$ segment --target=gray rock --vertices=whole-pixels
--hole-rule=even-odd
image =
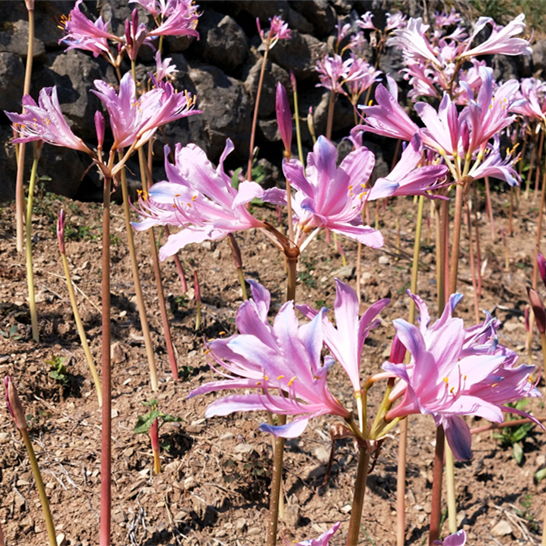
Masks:
[[[225,146],[226,137],[234,142],[236,154],[242,158],[247,157],[252,114],[252,103],[243,83],[226,75],[222,70],[214,66],[203,65],[190,68],[189,75],[197,91],[198,99],[198,108],[204,112],[199,118],[204,120],[205,132],[209,140],[208,153],[211,160],[216,162]],[[198,116],[191,116],[190,120]]]
[[[24,80],[24,66],[19,56],[12,53],[0,52],[0,111],[5,111],[20,112]]]
[[[304,17],[292,8],[286,0],[262,0],[258,2],[255,0],[237,0],[232,3],[241,10],[248,12],[254,19],[259,17],[263,29],[268,28],[268,19],[278,15],[282,17],[284,21],[288,23],[289,27],[303,33],[313,33],[313,25]]]
[[[533,61],[533,72],[535,73],[536,77],[543,78],[546,76],[546,40],[538,40],[533,46],[532,63]]]
[[[20,20],[8,26],[9,30],[0,31],[0,52],[8,52],[17,54],[26,58],[28,46],[28,32],[29,24],[27,20]],[[33,57],[35,58],[44,55],[45,49],[43,42],[35,37],[33,44]]]
[[[221,67],[226,73],[231,73],[241,68],[248,54],[248,41],[244,32],[234,19],[227,15],[224,16],[208,8],[201,18],[199,24],[200,39],[196,44],[196,49],[207,63],[213,64]]]
[[[290,91],[290,81],[289,74],[277,64],[268,62],[266,66],[264,76],[258,113],[259,117],[265,117],[269,116],[275,112],[276,87],[278,82],[282,83]],[[245,80],[245,86],[254,101],[257,92],[262,64],[261,57],[249,70]]]
[[[309,21],[314,25],[315,34],[322,36],[326,36],[333,30],[336,23],[336,13],[332,6],[329,5],[328,0],[311,0],[304,2],[297,2],[294,4],[294,8]]]
[[[51,179],[45,181],[45,187],[47,191],[60,195],[72,198],[76,197],[85,172],[90,163],[86,155],[71,149],[45,144],[41,154],[38,171],[39,175],[45,175]],[[27,152],[32,158],[32,147]]]
[[[281,41],[270,51],[270,58],[284,69],[288,70],[292,70],[298,79],[305,80],[310,79],[318,81],[318,77],[315,69],[317,61],[323,57],[327,52],[327,45],[312,36],[293,31],[291,40]]]

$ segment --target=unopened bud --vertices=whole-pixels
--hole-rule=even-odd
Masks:
[[[544,256],[540,253],[539,252],[537,259],[538,266],[539,272],[544,284],[545,284],[546,287],[546,260]]]
[[[277,84],[276,95],[276,114],[279,131],[284,145],[286,154],[289,155],[291,150],[292,134],[292,117],[287,93],[285,88],[280,82]]]
[[[64,212],[61,208],[59,215],[57,226],[57,236],[59,244],[61,254],[65,254],[65,219]]]
[[[541,298],[537,291],[530,287],[527,287],[528,296],[531,307],[534,315],[538,331],[542,334],[546,333],[546,312]]]
[[[200,292],[200,288],[197,274],[197,270],[194,270],[194,291],[196,303],[201,301]]]
[[[258,32],[263,42],[264,39],[264,37],[263,30],[262,32],[260,21],[258,16],[256,19],[256,24]]]
[[[395,364],[399,364],[404,362],[406,351],[405,347],[400,340],[396,333],[392,343],[389,361],[390,362]]]
[[[150,427],[150,435],[152,447],[153,451],[159,451],[160,447],[159,442],[158,430],[159,430],[158,422],[158,418],[155,418],[151,426]]]
[[[468,123],[464,120],[461,127],[461,139],[463,147],[464,153],[467,154],[469,150],[470,138]]]
[[[234,236],[231,232],[228,237],[229,242],[234,260],[237,269],[241,269],[243,267],[242,262],[242,258],[240,248]]]
[[[313,142],[315,139],[315,133],[314,118],[313,107],[309,107],[309,112],[307,118],[307,123],[310,134],[312,136]]]
[[[524,323],[526,332],[529,332],[530,330],[529,310],[529,308],[527,305],[524,312]]]
[[[6,392],[6,400],[8,411],[14,420],[16,427],[20,430],[27,430],[27,426],[23,408],[22,406],[15,387],[9,376],[6,376],[4,381]]]
[[[104,141],[105,131],[105,120],[103,114],[98,109],[95,113],[94,119],[95,125],[98,144],[98,148],[102,149]]]
[[[35,0],[25,0],[25,4],[28,11],[34,11],[35,7]]]

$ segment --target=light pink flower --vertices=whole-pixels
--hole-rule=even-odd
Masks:
[[[156,67],[156,71],[155,76],[157,80],[167,80],[171,78],[174,74],[178,72],[175,64],[171,62],[173,58],[167,57],[169,58],[162,59],[161,55],[161,51],[158,50],[155,55]]]
[[[360,213],[365,201],[367,183],[375,162],[374,155],[364,146],[348,154],[338,167],[336,146],[324,137],[320,136],[308,157],[306,170],[296,158],[283,162],[283,170],[286,177],[297,191],[293,198],[292,203],[298,229],[306,233],[316,228],[323,227],[357,240],[363,244],[376,248],[383,246],[383,238],[380,232],[362,224]]]
[[[175,161],[172,165],[168,159],[169,151],[166,147],[165,160],[165,168],[168,180],[154,184],[151,188],[148,197],[140,200],[139,211],[142,216],[141,221],[132,225],[136,230],[145,230],[155,225],[169,225],[181,227],[181,231],[175,234],[171,234],[164,246],[160,248],[160,256],[162,260],[172,255],[187,244],[220,239],[233,232],[253,228],[263,227],[263,223],[252,216],[245,205],[254,199],[268,195],[258,183],[245,181],[240,183],[237,190],[232,185],[231,178],[224,170],[223,165],[226,157],[233,149],[233,143],[228,139],[218,167],[214,168],[206,156],[205,152],[194,144],[183,147],[178,143],[175,149]]]
[[[466,542],[466,532],[462,529],[453,534],[447,537],[441,541],[434,541],[435,546],[464,546]]]
[[[256,19],[256,23],[259,35],[264,43],[267,42],[267,47],[271,49],[280,40],[286,40],[291,38],[291,31],[288,26],[288,23],[284,22],[280,16],[275,16],[269,19],[270,23],[270,28],[267,34],[262,30],[259,18]]]
[[[53,145],[71,148],[90,154],[91,150],[71,130],[62,113],[57,94],[57,88],[44,88],[40,91],[38,105],[30,95],[25,95],[22,100],[23,110],[22,114],[5,112],[13,125],[13,129],[20,135],[12,141],[18,143],[36,141],[42,141]]]
[[[301,542],[294,543],[294,546],[328,546],[331,538],[336,533],[340,526],[340,522],[338,522],[331,527],[331,528],[316,539],[312,539]],[[286,546],[290,546],[288,542],[284,541]],[[446,545],[447,546],[460,546],[458,545]]]
[[[170,0],[164,4],[165,8],[162,8],[163,21],[159,26],[148,33],[148,37],[163,36],[193,36],[199,39],[199,34],[196,29],[198,20],[201,15],[198,11],[199,6],[191,0]]]
[[[373,21],[372,23],[373,15],[370,11],[368,11],[362,15],[360,20],[357,21],[358,26],[362,29],[366,29],[375,30],[375,27]]]
[[[386,17],[386,21],[385,32],[391,31],[404,28],[406,25],[406,21],[407,17],[400,11],[393,14],[387,13]]]
[[[80,6],[83,0],[77,0],[75,6],[69,14],[67,18],[61,21],[67,34],[58,42],[68,44],[67,50],[76,49],[92,51],[95,57],[102,53],[109,54],[110,51],[108,41],[119,42],[121,41],[118,37],[108,32],[108,23],[105,23],[100,16],[94,23],[90,20],[80,11]]]
[[[438,59],[438,52],[433,48],[425,34],[430,26],[424,24],[421,18],[409,20],[405,28],[400,28],[394,31],[392,35],[387,42],[387,46],[395,46],[403,50],[405,56],[410,58],[427,60],[433,64],[441,68],[441,63]]]
[[[256,389],[256,393],[229,395],[210,404],[206,411],[206,417],[221,416],[237,411],[267,410],[279,414],[298,416],[295,420],[283,426],[261,425],[260,430],[289,439],[301,435],[311,418],[327,414],[337,415],[343,418],[349,418],[350,414],[329,391],[326,384],[327,371],[334,362],[330,357],[321,358],[323,313],[319,313],[309,324],[299,325],[292,301],[285,303],[276,315],[272,327],[267,321],[270,299],[269,291],[257,283],[251,283],[253,299],[243,303],[239,309],[236,320],[240,334],[209,343],[210,354],[218,366],[227,370],[226,380],[205,384],[190,393],[189,397],[210,392],[227,389]],[[278,389],[278,395],[271,392]]]
[[[467,49],[460,56],[461,59],[484,55],[494,54],[517,55],[532,55],[532,49],[528,41],[521,38],[515,38],[514,36],[521,33],[525,30],[526,26],[524,22],[526,14],[522,13],[506,26],[496,25],[492,19],[488,17],[480,17],[476,23],[472,34],[467,43]],[[489,38],[481,44],[473,48],[468,48],[477,34],[488,24],[492,25],[492,32]]]

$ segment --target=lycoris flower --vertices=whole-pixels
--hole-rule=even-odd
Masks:
[[[35,141],[42,141],[53,145],[71,148],[90,154],[91,150],[71,130],[61,111],[56,88],[44,88],[40,91],[38,105],[30,95],[25,95],[22,100],[23,108],[23,114],[5,112],[13,125],[13,129],[20,135],[13,141],[19,143]]]
[[[383,245],[383,238],[380,232],[362,224],[360,212],[364,204],[367,193],[366,185],[375,163],[374,155],[364,146],[350,152],[337,168],[337,149],[326,137],[320,136],[308,158],[306,170],[298,160],[292,159],[283,163],[283,170],[286,177],[294,187],[298,190],[293,198],[292,203],[298,230],[307,233],[314,229],[325,227],[377,249]]]
[[[120,38],[108,32],[108,23],[105,23],[100,16],[94,23],[85,16],[80,10],[80,5],[83,0],[77,0],[75,6],[67,17],[61,21],[62,26],[67,34],[58,42],[68,44],[67,50],[76,49],[91,51],[96,58],[100,54],[109,54],[110,52],[108,41],[121,42]]]
[[[338,522],[331,527],[331,528],[316,539],[312,539],[303,541],[302,542],[294,543],[294,546],[328,546],[331,538],[336,533],[340,526],[340,522]],[[288,542],[284,541],[286,546],[290,546]],[[446,545],[449,546],[460,546],[458,545]]]
[[[341,364],[348,376],[355,392],[359,393],[361,389],[360,374],[360,364],[364,343],[371,329],[379,325],[380,321],[376,319],[377,315],[390,303],[390,299],[382,299],[370,306],[368,310],[359,318],[359,303],[355,291],[348,285],[336,279],[336,297],[334,305],[334,310],[336,322],[336,328],[325,316],[323,320],[324,341],[334,358]],[[313,318],[321,312],[315,310],[306,305],[295,306],[308,318]]]
[[[464,529],[462,529],[453,534],[447,537],[441,541],[434,541],[435,546],[464,546],[466,542],[466,533]]]
[[[162,260],[172,255],[187,244],[220,239],[235,231],[263,227],[264,223],[251,215],[245,205],[254,199],[266,197],[267,193],[258,183],[245,181],[240,183],[237,190],[232,185],[231,177],[224,171],[223,164],[227,156],[234,148],[233,143],[228,139],[217,169],[213,167],[203,150],[194,144],[183,147],[177,143],[175,150],[175,160],[172,165],[168,159],[169,151],[166,147],[165,160],[165,168],[168,180],[154,184],[145,199],[141,198],[139,210],[142,216],[141,221],[132,225],[136,230],[145,230],[155,225],[171,225],[183,228],[180,232],[170,235],[166,243],[160,250],[160,256]]]
[[[157,87],[146,92],[137,98],[135,83],[130,73],[126,73],[121,80],[119,87],[119,93],[111,86],[100,80],[95,80],[95,86],[99,91],[92,91],[103,101],[110,117],[110,122],[114,138],[113,149],[121,149],[131,146],[138,148],[151,138],[159,126],[181,118],[202,112],[193,109],[195,101],[189,94],[177,94],[170,83],[157,82]]]
[[[156,71],[155,76],[158,81],[167,80],[173,76],[178,71],[175,64],[171,62],[173,58],[167,57],[169,58],[162,59],[160,50],[158,50],[155,55],[156,67]]]
[[[293,422],[280,426],[262,424],[259,429],[281,437],[289,438],[301,435],[311,418],[327,414],[337,415],[347,420],[351,415],[329,391],[326,384],[327,371],[334,362],[331,357],[320,358],[323,341],[323,312],[319,313],[309,324],[299,325],[292,301],[285,303],[279,311],[272,326],[267,321],[270,298],[269,292],[256,283],[251,283],[254,301],[248,300],[241,305],[236,320],[240,334],[209,343],[210,354],[217,364],[230,372],[227,380],[206,384],[191,392],[190,397],[212,391],[236,388],[256,388],[256,393],[229,395],[214,402],[206,410],[206,417],[229,414],[236,411],[266,410],[279,414],[298,416]],[[272,393],[278,389],[280,394]]]
[[[159,26],[148,33],[149,37],[162,36],[193,36],[199,39],[199,34],[196,29],[198,20],[201,15],[198,11],[199,7],[191,0],[158,0],[159,10],[163,17],[163,21]]]
[[[534,367],[522,365],[515,368],[516,354],[498,344],[493,323],[489,320],[481,330],[474,328],[465,331],[462,320],[451,315],[462,295],[453,294],[441,317],[430,327],[428,309],[422,300],[408,292],[415,301],[421,315],[420,328],[400,319],[393,321],[398,337],[412,356],[409,366],[386,362],[382,368],[401,379],[391,393],[391,402],[403,395],[401,402],[388,412],[386,417],[388,421],[414,413],[432,414],[437,426],[443,426],[450,446],[456,458],[462,460],[472,458],[470,429],[463,419],[462,415],[475,415],[494,422],[503,422],[502,411],[523,413],[503,405],[527,397],[536,397],[542,395],[529,380]],[[491,332],[491,326],[493,330],[490,341],[484,345],[484,332]]]
[[[291,39],[291,31],[288,26],[288,23],[284,22],[280,16],[275,16],[269,19],[270,23],[270,28],[267,34],[262,30],[259,18],[256,19],[256,23],[258,31],[263,43],[270,49],[280,40]]]

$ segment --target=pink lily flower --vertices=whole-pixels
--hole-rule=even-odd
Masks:
[[[293,209],[299,232],[307,233],[314,229],[324,227],[358,241],[373,248],[380,248],[383,244],[383,238],[380,232],[369,227],[361,225],[361,212],[367,192],[365,188],[375,162],[374,154],[364,147],[351,151],[337,168],[337,149],[331,142],[321,135],[314,146],[313,152],[309,153],[305,171],[299,160],[293,159],[283,162],[283,173],[297,191],[292,201]]]
[[[522,13],[506,26],[496,25],[492,19],[488,17],[480,17],[475,25],[473,33],[468,41],[467,48],[460,56],[461,59],[492,54],[519,55],[532,55],[532,49],[528,41],[521,38],[515,38],[514,36],[521,33],[525,30],[526,26],[524,22],[526,14]],[[492,32],[489,38],[481,44],[473,48],[469,49],[470,44],[477,35],[488,23],[492,26]]]
[[[159,126],[181,118],[202,112],[193,109],[196,100],[186,93],[176,93],[170,83],[157,82],[157,87],[146,92],[137,99],[135,83],[130,73],[126,73],[121,80],[119,87],[119,93],[111,86],[100,80],[95,80],[95,86],[99,91],[92,91],[103,101],[110,117],[110,123],[114,137],[113,149],[122,149],[133,145],[136,150],[151,138]]]
[[[76,49],[91,51],[95,57],[103,53],[108,55],[110,52],[108,40],[115,42],[121,42],[120,38],[108,32],[108,24],[100,16],[94,23],[85,16],[80,10],[80,5],[83,0],[77,0],[75,6],[66,18],[61,20],[61,24],[67,34],[58,42],[68,44],[67,50]]]
[[[515,186],[519,185],[521,178],[519,174],[514,167],[515,163],[513,156],[513,151],[509,150],[504,160],[500,153],[500,140],[497,134],[495,137],[493,147],[488,147],[486,151],[488,152],[484,160],[475,164],[467,174],[474,179],[479,179],[487,177],[497,178],[506,182],[511,186]]]
[[[355,392],[360,392],[361,388],[360,375],[360,365],[363,347],[370,330],[380,325],[380,320],[376,320],[377,315],[390,303],[390,299],[382,299],[370,306],[368,310],[359,318],[359,303],[355,291],[348,285],[336,278],[336,297],[334,305],[334,310],[336,322],[336,328],[326,316],[323,317],[324,342],[335,359],[341,364],[348,376]],[[312,319],[322,312],[305,305],[296,305],[297,309],[307,318]]]
[[[434,541],[435,546],[464,546],[466,542],[466,533],[464,529],[462,529],[453,534],[447,537],[441,541]]]
[[[294,546],[328,546],[331,538],[336,533],[340,526],[341,522],[337,522],[327,531],[321,535],[316,539],[312,539],[299,542],[294,544]],[[289,543],[285,541],[285,546],[289,546]],[[452,545],[455,546],[460,546],[458,545]]]
[[[12,141],[18,143],[36,141],[41,141],[58,146],[66,147],[92,154],[91,150],[84,144],[82,140],[73,133],[62,113],[58,98],[56,87],[42,89],[39,94],[38,105],[30,95],[25,95],[22,100],[23,110],[22,114],[5,112],[13,125],[13,129],[20,135]]]
[[[421,59],[426,60],[441,69],[442,65],[438,58],[438,53],[431,45],[425,34],[430,26],[423,24],[422,18],[413,19],[412,17],[404,28],[397,28],[387,42],[387,46],[395,46],[403,50],[405,56],[416,60]]]
[[[372,23],[373,16],[372,12],[368,11],[361,16],[360,20],[357,21],[358,26],[362,29],[377,30],[375,27],[373,21]]]
[[[289,28],[287,23],[279,16],[275,16],[269,19],[270,23],[270,28],[268,33],[262,30],[259,18],[256,19],[257,29],[263,43],[267,43],[267,47],[270,49],[274,47],[279,40],[287,40],[291,38],[291,31]]]
[[[398,88],[396,82],[389,76],[387,76],[389,87],[388,91],[383,84],[378,85],[375,91],[375,100],[377,104],[373,106],[364,106],[360,108],[366,117],[363,121],[365,125],[357,126],[352,130],[363,130],[372,132],[379,135],[402,139],[409,142],[415,134],[419,133],[420,129],[410,118],[404,109],[398,102]]]
[[[196,29],[198,20],[201,15],[198,11],[199,7],[191,0],[171,0],[164,3],[164,7],[160,8],[164,20],[159,26],[148,33],[148,37],[163,36],[193,36],[199,39],[199,34]]]
[[[229,395],[214,402],[208,406],[205,414],[207,418],[219,415],[223,416],[238,411],[266,410],[279,414],[298,416],[293,422],[282,426],[260,425],[260,430],[282,437],[289,438],[300,436],[311,418],[327,414],[337,415],[347,419],[351,415],[329,391],[326,384],[327,371],[334,362],[329,356],[320,361],[323,338],[323,312],[319,313],[309,324],[299,325],[292,301],[288,302],[281,307],[271,327],[267,321],[270,297],[266,289],[257,284],[252,284],[254,302],[247,301],[242,304],[237,315],[237,323],[240,334],[211,342],[209,346],[213,360],[230,373],[235,373],[241,377],[228,376],[227,380],[201,386],[190,393],[189,397],[208,392],[230,388],[243,388],[256,387],[259,391],[252,394]],[[273,389],[279,389],[279,395],[271,394]]]
[[[453,25],[458,25],[462,23],[463,19],[461,15],[456,12],[455,8],[452,8],[450,13],[447,13],[444,11],[440,14],[436,12],[435,15],[435,26],[439,28],[445,27],[449,27]]]
[[[171,62],[172,58],[168,57],[163,60],[161,56],[161,51],[157,50],[155,57],[156,67],[156,71],[155,76],[158,81],[171,79],[174,74],[178,72],[175,64]]]
[[[449,445],[458,461],[468,459],[472,456],[470,430],[461,415],[475,415],[494,422],[503,422],[502,411],[515,411],[502,405],[527,396],[535,397],[541,395],[529,379],[535,367],[522,365],[516,368],[513,352],[499,345],[492,339],[488,353],[484,349],[481,337],[476,335],[475,328],[470,332],[465,331],[462,319],[452,317],[453,310],[462,296],[458,294],[452,295],[441,317],[429,327],[429,314],[423,301],[411,294],[422,314],[419,328],[400,319],[393,321],[399,338],[413,357],[409,366],[386,362],[382,369],[401,379],[391,394],[392,401],[403,395],[401,402],[387,413],[388,420],[414,413],[431,414],[437,426],[443,425]],[[470,339],[476,339],[477,345],[473,347]]]
[[[255,198],[265,198],[271,190],[265,191],[258,183],[246,181],[240,183],[237,190],[233,187],[230,176],[225,173],[223,165],[226,157],[234,148],[233,143],[228,139],[217,169],[213,167],[203,150],[194,144],[183,147],[177,143],[175,150],[175,161],[172,165],[168,160],[169,148],[165,154],[165,168],[168,180],[154,184],[146,198],[140,200],[138,209],[142,217],[140,222],[132,224],[137,231],[146,230],[155,225],[170,225],[184,228],[176,234],[171,234],[159,253],[161,261],[174,254],[187,244],[220,239],[233,232],[253,228],[259,228],[264,226],[263,222],[253,217],[245,205]]]
[[[438,181],[444,178],[448,170],[445,165],[429,165],[418,168],[418,165],[422,159],[422,145],[420,136],[416,134],[405,148],[399,161],[391,172],[385,178],[379,178],[371,189],[368,197],[370,201],[390,196],[423,195],[432,199],[446,199],[446,197],[427,193],[446,186]]]
[[[131,18],[125,20],[125,43],[124,47],[131,61],[136,61],[141,46],[145,44],[154,49],[156,48],[152,45],[153,38],[148,36],[148,29],[145,23],[139,23],[138,9],[134,9]]]
[[[406,16],[400,11],[393,14],[389,13],[386,14],[386,21],[385,32],[393,31],[399,29],[405,28],[407,16]]]
[[[336,93],[346,95],[346,93],[342,86],[348,80],[351,67],[355,59],[349,58],[344,61],[340,55],[336,54],[332,57],[327,56],[322,59],[317,61],[316,69],[319,75],[320,83],[315,86],[319,87],[323,87]],[[359,76],[359,74],[352,74],[353,79]]]
[[[353,63],[350,66],[345,82],[352,100],[354,104],[362,94],[377,81],[380,81],[382,72],[376,69],[371,65],[362,59],[352,54]]]
[[[546,121],[546,102],[544,96],[546,89],[545,83],[540,80],[532,78],[526,78],[521,81],[520,93],[518,95],[519,98],[510,107],[511,111],[527,117],[532,120]]]

